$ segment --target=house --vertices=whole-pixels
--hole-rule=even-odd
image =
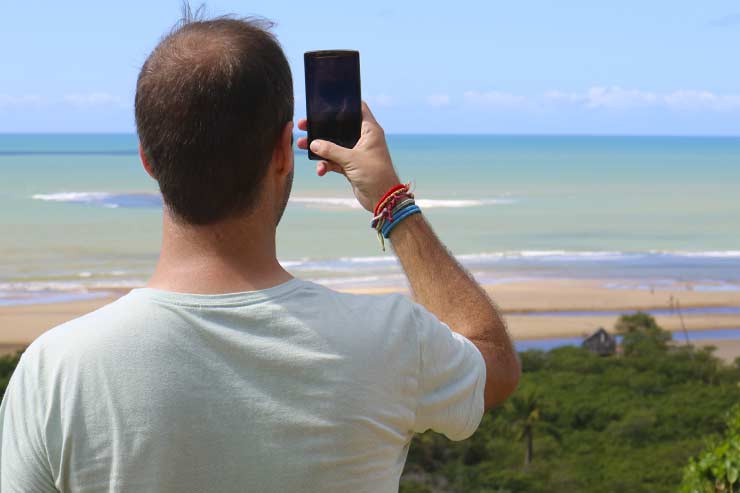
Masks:
[[[616,339],[603,328],[600,328],[590,336],[584,339],[582,343],[582,347],[591,351],[601,356],[609,356],[615,354],[617,346]]]

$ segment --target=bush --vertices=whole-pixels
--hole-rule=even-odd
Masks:
[[[13,372],[15,369],[19,361],[23,351],[19,351],[13,355],[7,355],[0,357],[0,400],[4,395],[5,391]]]
[[[636,356],[651,357],[655,354],[667,351],[668,345],[672,338],[671,333],[658,326],[654,318],[650,315],[643,312],[637,312],[630,315],[622,315],[619,319],[615,326],[616,331],[623,336],[622,343],[623,353],[627,356]]]
[[[727,429],[724,437],[716,440],[697,458],[692,458],[685,470],[681,493],[700,493],[731,492],[740,490],[740,405],[735,405],[727,416]]]
[[[670,335],[661,329],[649,315],[638,313],[622,317],[618,326],[631,348],[624,357],[599,357],[582,348],[568,347],[547,351],[528,351],[522,354],[523,377],[519,389],[506,405],[487,413],[476,434],[467,441],[453,443],[438,435],[428,433],[413,440],[404,477],[417,482],[437,493],[453,492],[568,493],[574,492],[627,493],[674,493],[680,489],[687,462],[705,447],[705,438],[725,430],[723,416],[740,398],[740,366],[723,364],[709,352],[686,346],[676,347],[669,345]],[[514,411],[529,397],[536,396],[536,402]],[[531,436],[533,454],[527,454]],[[693,489],[690,493],[716,490]],[[733,473],[725,464],[724,474]]]

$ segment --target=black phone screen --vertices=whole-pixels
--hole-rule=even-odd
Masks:
[[[359,51],[324,51],[308,52],[304,54],[308,133],[308,143],[315,139],[327,140],[348,148],[353,148],[360,136],[361,122],[361,101]],[[313,153],[309,149],[309,159],[322,159]]]

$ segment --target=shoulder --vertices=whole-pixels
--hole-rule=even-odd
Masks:
[[[422,319],[419,313],[422,308],[406,296],[399,293],[359,293],[341,292],[310,282],[306,282],[302,293],[301,308],[308,318],[318,320],[320,325],[333,328],[332,330],[346,335],[347,339],[346,343],[351,346],[364,345],[375,348],[396,345],[399,349],[416,354],[418,350],[419,323]]]
[[[140,317],[139,311],[134,309],[134,305],[140,302],[131,294],[127,294],[116,300],[93,311],[50,329],[34,340],[24,353],[24,358],[30,361],[43,360],[47,361],[60,360],[71,357],[83,351],[92,344],[98,344],[103,339],[115,333],[121,333],[120,329],[128,323],[132,317]]]
[[[420,306],[401,293],[395,292],[351,292],[337,291],[322,285],[308,281],[303,281],[304,285],[303,291],[306,295],[321,298],[327,303],[334,305],[338,309],[355,313],[374,314],[407,318],[417,316]]]

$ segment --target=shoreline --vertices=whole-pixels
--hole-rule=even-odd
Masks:
[[[605,280],[539,279],[483,286],[504,314],[511,335],[514,339],[524,341],[587,336],[601,326],[611,333],[619,315],[612,313],[602,314],[598,312],[633,312],[639,310],[668,310],[672,300],[678,300],[682,309],[695,308],[718,308],[727,307],[733,310],[740,307],[740,291],[649,290],[605,287],[609,284]],[[26,346],[45,331],[60,324],[96,309],[128,293],[129,289],[105,289],[106,297],[66,302],[0,306],[0,353],[7,353]],[[662,314],[654,316],[659,325],[680,337],[683,330],[740,329],[740,312],[726,314]],[[395,287],[373,287],[367,288],[343,289],[339,291],[361,294],[409,293],[408,289]],[[732,351],[740,357],[740,343]],[[567,314],[569,312],[589,312],[581,315]],[[715,341],[727,346],[726,341]]]

